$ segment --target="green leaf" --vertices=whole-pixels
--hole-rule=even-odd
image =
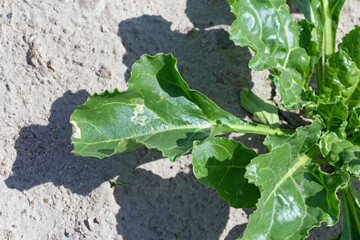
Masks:
[[[72,142],[74,146],[74,153],[84,156],[91,156],[102,158],[114,154],[132,150],[142,145],[162,151],[164,156],[174,160],[191,149],[194,141],[202,141],[209,137],[234,131],[267,134],[281,133],[281,131],[269,127],[252,124],[242,120],[223,110],[201,93],[190,89],[179,73],[176,66],[176,59],[170,54],[159,54],[155,56],[144,55],[133,66],[132,75],[128,83],[128,90],[120,93],[117,89],[111,93],[106,91],[100,95],[96,94],[90,97],[83,106],[77,108],[71,116],[70,122],[73,126]]]
[[[345,129],[347,125],[348,110],[346,106],[340,101],[336,101],[335,103],[320,103],[314,111],[314,114],[319,114],[323,120],[326,126],[326,130],[329,131],[335,132],[342,138],[346,138]]]
[[[341,152],[350,147],[354,145],[350,142],[350,141],[339,138],[339,137],[336,133],[332,132],[328,132],[321,136],[321,138],[319,144],[320,150],[323,155],[329,162],[330,163],[335,166],[335,164],[339,161],[340,155]]]
[[[336,35],[337,30],[339,21],[339,16],[345,0],[291,0],[299,5],[306,19],[315,26],[315,30],[316,34],[313,35],[316,42],[318,46],[318,49],[321,53],[323,45],[324,31],[327,43],[331,49],[335,49],[335,45]]]
[[[358,130],[360,127],[360,107],[356,107],[352,109],[349,114],[349,118],[347,127],[346,131],[352,133],[358,131]]]
[[[306,19],[309,23],[313,24],[314,29],[311,29],[310,32],[312,34],[307,34],[309,38],[308,39],[310,44],[310,40],[311,40],[316,43],[317,50],[320,54],[322,52],[323,42],[323,28],[324,24],[323,19],[323,9],[320,1],[318,0],[290,0],[293,2],[297,3],[301,9]]]
[[[279,89],[282,97],[282,104],[287,109],[294,109],[301,108],[307,104],[309,100],[315,100],[308,97],[313,96],[307,88],[308,84],[310,57],[304,48],[300,47],[298,32],[290,14],[288,6],[285,0],[274,0],[270,1],[254,0],[238,0],[236,1],[228,1],[232,11],[237,18],[231,26],[231,31],[230,38],[238,43],[242,46],[248,46],[256,52],[255,57],[249,62],[251,67],[257,70],[272,69],[274,73],[271,78]]]
[[[254,158],[247,167],[245,176],[262,190],[260,199],[257,205],[257,210],[250,216],[248,225],[243,235],[242,239],[302,239],[308,235],[308,231],[315,226],[319,226],[321,222],[326,221],[329,226],[333,225],[338,221],[339,213],[339,202],[336,196],[337,189],[349,181],[349,175],[343,172],[339,172],[332,174],[327,174],[322,172],[317,164],[311,164],[311,159],[319,153],[315,145],[319,138],[323,126],[321,122],[317,120],[312,123],[314,124],[302,128],[298,128],[296,133],[291,136],[286,137],[282,136],[268,136],[264,143],[269,146],[272,152]]]
[[[278,109],[276,105],[273,101],[269,100],[264,100],[253,93],[250,89],[244,88],[243,88],[240,94],[240,105],[249,112],[253,114],[253,119],[258,122],[272,127],[279,127],[279,122]]]
[[[355,28],[343,38],[343,42],[339,46],[339,51],[334,54],[331,58],[329,58],[326,64],[326,75],[322,93],[320,96],[324,102],[334,102],[338,100],[342,101],[350,109],[360,106],[360,56],[359,52],[360,38],[360,27],[355,25]]]
[[[224,138],[214,138],[193,147],[193,163],[194,173],[201,183],[209,187],[215,188],[219,194],[220,197],[228,201],[231,207],[240,208],[250,208],[254,207],[260,195],[258,188],[254,185],[248,183],[247,179],[244,178],[245,168],[250,162],[257,155],[254,151],[247,148],[242,144],[238,142]]]
[[[334,132],[330,132],[325,134],[321,137],[320,144],[319,144],[321,152],[328,161],[334,166],[336,170],[341,169],[348,172],[354,177],[360,179],[360,146],[356,145],[351,142],[347,140],[340,139]]]
[[[353,176],[359,179],[360,179],[360,146],[351,146],[340,153],[340,157],[339,161],[337,165],[343,167],[341,168],[345,170],[348,172]]]
[[[317,45],[322,43],[317,41],[315,33],[313,33],[314,25],[306,20],[302,20],[298,22],[297,23],[297,28],[300,38],[300,46],[305,49],[310,57],[310,60],[308,70],[306,77],[306,81],[310,81],[310,79],[313,73],[314,65],[317,63],[321,56],[321,49],[322,48]]]
[[[360,239],[360,195],[354,187],[352,183],[349,183],[349,187],[341,191],[340,192],[341,201],[342,205],[343,219],[343,231],[341,235],[338,239],[343,240],[356,240]]]

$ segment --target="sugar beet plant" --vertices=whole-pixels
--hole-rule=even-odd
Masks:
[[[221,197],[229,202],[230,206],[238,208],[257,207],[240,239],[305,239],[310,229],[324,222],[330,227],[338,222],[340,210],[340,198],[343,214],[343,230],[337,239],[360,239],[360,196],[353,185],[353,180],[360,177],[360,30],[358,26],[345,36],[335,51],[335,38],[340,12],[345,0],[294,0],[302,10],[306,19],[299,21],[294,21],[284,0],[227,0],[236,19],[231,27],[230,38],[241,45],[250,47],[255,53],[248,66],[254,70],[270,69],[273,73],[269,76],[281,93],[281,104],[286,110],[306,109],[306,114],[313,119],[311,124],[293,130],[279,129],[278,107],[274,103],[260,99],[247,89],[242,90],[241,104],[252,113],[257,124],[245,121],[223,110],[203,94],[189,88],[178,72],[175,58],[170,54],[144,55],[133,66],[127,90],[123,92],[116,91],[93,95],[72,114],[70,121],[73,126],[72,142],[75,154],[101,158],[132,150],[140,146],[157,149],[172,161],[192,150],[194,173],[202,184],[215,188]],[[264,142],[270,152],[259,156],[239,142],[218,136],[231,132],[267,135]],[[318,95],[308,85],[315,68]],[[323,172],[319,165],[329,165],[332,171]]]

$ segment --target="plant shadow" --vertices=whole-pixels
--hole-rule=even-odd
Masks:
[[[147,170],[139,168],[134,168],[127,172],[123,172],[123,178],[130,182],[127,189],[121,186],[116,186],[114,192],[114,197],[120,208],[116,217],[118,222],[117,229],[124,240],[143,239],[218,239],[226,226],[229,209],[228,205],[225,201],[220,199],[214,190],[201,185],[192,173],[192,169],[188,169],[190,173],[181,172],[172,177],[165,179]],[[160,155],[155,151],[150,151],[155,155]]]
[[[71,190],[71,192],[85,196],[105,181],[104,180],[112,175],[107,167],[108,163],[111,159],[101,161],[94,158],[88,158],[76,156],[71,153],[72,147],[70,143],[71,131],[71,127],[69,120],[71,113],[75,110],[76,106],[84,103],[89,96],[88,91],[82,90],[76,93],[69,91],[66,92],[52,104],[49,120],[49,124],[45,126],[35,124],[22,128],[19,133],[19,136],[15,143],[15,147],[17,152],[17,156],[12,168],[12,175],[5,180],[6,185],[10,188],[22,191],[27,190],[44,183],[51,182],[56,186],[63,186]]]

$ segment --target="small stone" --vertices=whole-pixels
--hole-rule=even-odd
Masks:
[[[111,77],[111,72],[104,66],[102,66],[96,74],[98,76],[102,78],[106,78],[110,79]]]
[[[101,28],[101,32],[103,32],[104,33],[108,31],[106,27],[107,26],[102,25]]]
[[[97,217],[93,219],[93,222],[97,224],[100,224],[100,219]]]
[[[92,222],[88,219],[87,218],[84,222],[85,226],[87,227],[89,231],[92,231]]]

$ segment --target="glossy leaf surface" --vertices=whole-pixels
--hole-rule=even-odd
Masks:
[[[342,206],[343,218],[343,231],[341,235],[338,239],[341,240],[355,240],[360,239],[360,195],[354,187],[352,183],[350,183],[348,188],[341,191],[340,194]]]
[[[317,155],[317,151],[313,152],[314,147],[320,136],[322,125],[319,121],[315,121],[312,125],[297,129],[297,133],[289,137],[271,136],[266,137],[265,143],[271,150],[271,152],[254,158],[247,168],[245,176],[262,190],[260,199],[257,205],[257,209],[250,217],[249,222],[242,239],[302,239],[308,235],[308,231],[315,226],[319,226],[321,222],[325,221],[329,226],[333,225],[338,221],[339,213],[339,201],[336,196],[337,189],[349,181],[348,174],[341,172],[330,174],[323,173],[317,164],[310,164],[311,159]]]
[[[334,54],[331,58],[329,58],[326,64],[326,70],[325,82],[323,88],[323,94],[320,96],[324,102],[334,102],[338,100],[342,101],[350,109],[360,106],[360,55],[359,51],[360,41],[360,27],[355,26],[355,28],[343,38],[343,42],[339,46],[339,51]]]
[[[315,114],[319,114],[323,120],[326,126],[326,130],[329,131],[337,133],[337,134],[343,138],[346,138],[345,129],[347,125],[348,109],[342,102],[338,101],[334,103],[320,103],[314,112]]]
[[[275,130],[263,125],[256,125],[242,120],[223,110],[205,96],[197,91],[191,90],[181,77],[176,66],[176,59],[170,54],[160,54],[153,56],[143,55],[140,60],[135,63],[132,70],[132,75],[128,83],[128,89],[122,93],[117,90],[111,93],[106,91],[100,95],[96,94],[90,97],[85,104],[77,108],[72,115],[70,121],[73,126],[72,141],[74,145],[74,153],[84,156],[91,156],[102,158],[117,153],[129,151],[142,145],[162,151],[164,156],[174,160],[191,149],[194,141],[202,141],[209,137],[230,132],[243,132],[265,134],[281,133],[283,130]]]
[[[320,149],[322,153],[329,162],[331,164],[337,169],[341,169],[346,171],[354,177],[360,179],[360,146],[354,144],[348,140],[341,139],[333,132],[324,134],[321,138],[320,143]]]
[[[176,66],[176,59],[171,55],[159,54],[153,57],[145,55],[133,66],[132,75],[128,83],[128,90],[124,92],[115,91],[111,93],[107,91],[101,94],[90,97],[87,102],[73,113],[70,120],[73,125],[73,134],[72,138],[75,153],[85,156],[93,156],[101,158],[117,153],[131,150],[143,144],[150,148],[156,148],[163,152],[164,156],[168,157],[173,160],[190,150],[195,140],[202,141],[212,133],[212,126],[219,125],[214,130],[217,134],[233,130],[228,126],[222,126],[226,124],[246,125],[247,123],[224,111],[200,92],[191,90],[181,77]]]
[[[250,162],[257,155],[254,151],[247,148],[241,143],[225,138],[214,138],[210,140],[194,146],[193,153],[193,163],[194,173],[201,183],[209,187],[215,188],[219,194],[220,197],[228,201],[229,201],[230,206],[237,208],[250,208],[254,207],[260,195],[258,188],[253,184],[248,183],[244,176],[245,172],[245,168]]]
[[[285,0],[262,1],[260,0],[237,0],[235,1],[228,1],[232,11],[237,18],[231,27],[231,39],[243,46],[248,46],[256,52],[255,56],[251,60],[249,66],[256,70],[272,69],[274,73],[271,78],[279,89],[282,97],[282,103],[285,108],[290,109],[302,108],[310,100],[312,95],[307,88],[308,82],[309,71],[312,71],[310,64],[311,59],[306,50],[300,46],[300,41],[296,27],[291,17],[288,6]]]

